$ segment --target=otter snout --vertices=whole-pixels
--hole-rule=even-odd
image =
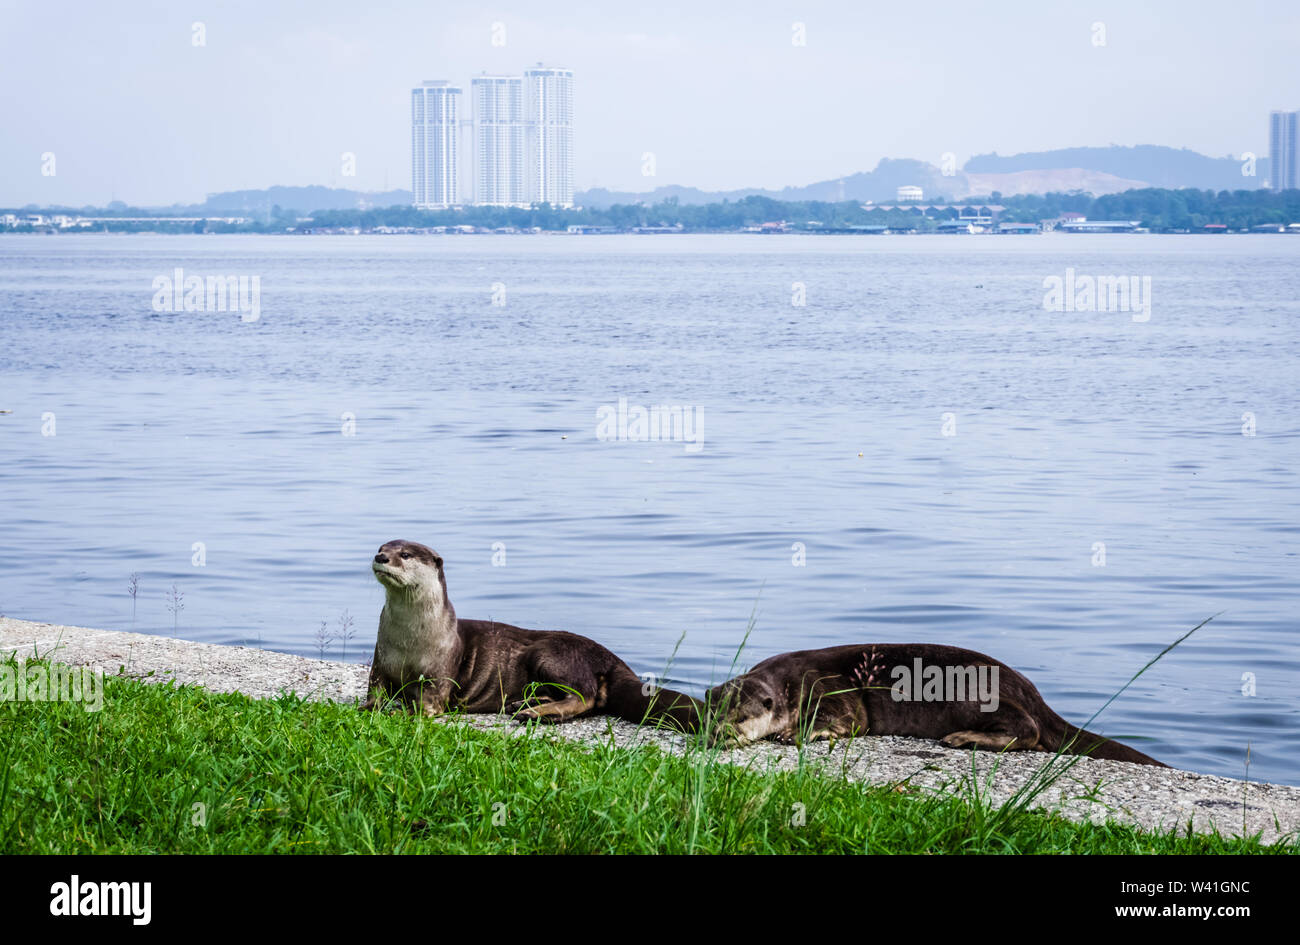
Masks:
[[[715,720],[708,730],[708,736],[707,740],[710,747],[728,748],[741,747],[744,743],[732,719],[724,717]]]
[[[389,585],[401,582],[398,570],[401,560],[395,555],[391,556],[382,550],[374,556],[372,563],[372,570],[377,578],[382,584]]]
[[[440,583],[443,560],[438,554],[428,547],[417,542],[402,540],[393,540],[382,545],[372,560],[372,570],[378,580],[387,587],[409,587]]]
[[[768,711],[755,716],[747,716],[739,711],[730,713],[716,720],[709,732],[709,744],[714,747],[733,748],[743,747],[765,738],[775,731],[772,712]]]
[[[781,729],[783,722],[772,694],[763,686],[748,685],[743,677],[715,688],[708,696],[714,721],[710,729],[709,744],[725,747],[740,747],[763,739]]]

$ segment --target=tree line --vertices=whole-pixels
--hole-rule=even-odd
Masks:
[[[652,205],[620,204],[605,208],[562,209],[543,204],[529,208],[471,207],[449,210],[422,210],[409,206],[315,211],[306,223],[298,211],[278,206],[242,224],[207,222],[176,224],[129,221],[96,223],[95,230],[186,232],[279,232],[337,228],[418,228],[472,226],[477,228],[562,231],[575,224],[621,230],[650,226],[680,226],[683,231],[724,232],[780,221],[795,229],[839,229],[874,225],[932,231],[944,220],[957,217],[957,208],[929,203],[925,215],[915,208],[883,210],[854,201],[781,201],[760,195],[737,200],[685,206],[673,198]],[[1277,193],[1261,189],[1230,191],[1149,188],[1096,197],[1078,192],[1004,197],[998,193],[957,202],[956,206],[1001,206],[1000,219],[1005,222],[1037,222],[1056,219],[1066,212],[1079,213],[1092,220],[1134,220],[1156,232],[1199,229],[1208,224],[1222,224],[1231,229],[1300,222],[1300,189]],[[113,207],[119,216],[148,216],[150,211]]]

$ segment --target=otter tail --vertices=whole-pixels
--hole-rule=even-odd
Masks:
[[[1163,767],[1167,765],[1135,749],[1092,732],[1063,723],[1064,734],[1059,743],[1063,751],[1070,754],[1085,755],[1096,758],[1121,761],[1138,764]],[[1053,751],[1056,746],[1049,743],[1044,746]]]
[[[637,724],[656,724],[686,732],[694,732],[698,728],[703,704],[686,694],[665,688],[656,689],[629,672],[625,675],[621,673],[610,680],[606,701],[606,710],[609,714]]]

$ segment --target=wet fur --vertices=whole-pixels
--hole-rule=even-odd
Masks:
[[[1166,765],[1134,749],[1071,725],[1049,708],[1033,684],[1019,672],[986,655],[956,647],[928,644],[863,644],[787,653],[762,661],[746,673],[711,690],[707,701],[723,715],[719,738],[738,745],[764,738],[786,741],[849,737],[863,734],[908,736],[941,740],[948,747],[1057,752],[1062,747],[1069,753],[1155,766]],[[982,712],[978,701],[894,701],[892,667],[911,666],[917,657],[927,666],[997,666],[999,703],[996,711]]]
[[[422,543],[398,540],[384,544],[371,565],[386,593],[364,709],[372,709],[394,699],[410,710],[434,715],[453,710],[474,713],[508,713],[522,719],[561,722],[592,713],[612,715],[632,722],[663,721],[688,731],[697,727],[699,703],[687,695],[664,688],[645,695],[643,681],[614,653],[589,638],[563,631],[539,631],[491,621],[458,619],[447,595],[442,558]]]

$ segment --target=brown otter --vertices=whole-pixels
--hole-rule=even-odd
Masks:
[[[786,741],[873,735],[895,735],[937,739],[950,747],[1063,752],[1148,765],[1167,766],[1134,749],[1073,726],[1053,712],[1028,678],[989,656],[952,646],[923,644],[865,644],[786,653],[764,660],[743,674],[710,690],[708,701],[722,717],[714,738],[738,745],[769,737]]]
[[[385,543],[373,559],[372,570],[386,591],[364,709],[374,709],[392,697],[412,710],[432,715],[455,709],[472,713],[508,713],[520,718],[559,723],[588,713],[604,713],[634,722],[667,722],[687,731],[697,727],[699,702],[684,694],[663,688],[652,692],[618,656],[589,638],[562,631],[537,631],[491,621],[458,619],[448,597],[441,555],[417,542],[396,540]]]

